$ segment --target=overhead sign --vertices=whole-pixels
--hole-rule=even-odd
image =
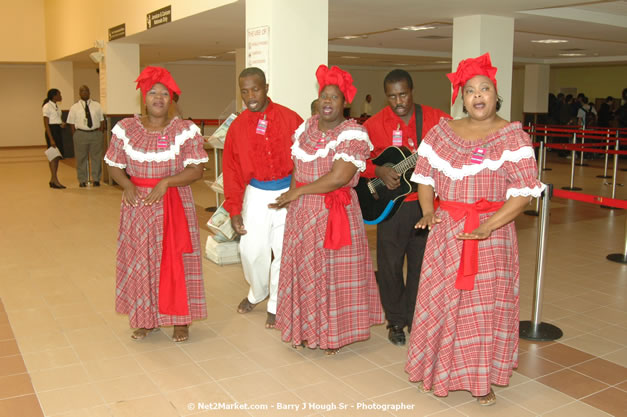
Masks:
[[[167,23],[172,21],[171,5],[165,7],[147,14],[147,29]]]
[[[108,40],[111,41],[117,39],[122,38],[126,36],[125,28],[125,24],[122,24],[108,29]]]
[[[269,74],[269,46],[270,38],[269,33],[270,29],[269,26],[264,26],[260,27],[252,28],[247,29],[246,36],[246,67],[257,67],[264,71],[267,77]]]

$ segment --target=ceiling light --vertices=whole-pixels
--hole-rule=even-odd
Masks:
[[[544,39],[542,40],[533,40],[530,42],[535,43],[552,44],[567,43],[568,41],[569,40],[551,39]]]
[[[214,56],[205,55],[203,56],[198,56],[198,58],[205,59],[215,59],[218,57]]]
[[[341,36],[340,39],[347,39],[347,40],[359,38],[361,36],[352,35],[349,35],[345,36]]]
[[[560,53],[559,56],[566,57],[577,57],[584,56],[587,54],[581,53]]]
[[[404,63],[396,63],[392,65],[399,66],[406,66],[410,64]]]
[[[450,61],[435,61],[436,64],[449,64],[452,62]]]
[[[233,51],[229,51],[225,53],[232,54],[236,54],[236,51],[234,50]]]
[[[435,29],[435,27],[433,26],[406,26],[397,28],[398,30],[415,31],[427,30],[431,29]]]
[[[349,59],[357,59],[360,57],[356,56],[340,56],[340,58]]]

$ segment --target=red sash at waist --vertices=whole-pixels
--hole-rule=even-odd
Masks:
[[[448,212],[451,217],[457,221],[466,217],[463,229],[464,233],[469,233],[475,230],[480,225],[479,214],[495,212],[503,206],[504,202],[491,202],[485,199],[481,199],[473,203],[464,203],[448,201],[440,201],[440,207]],[[460,264],[455,285],[455,288],[462,290],[473,290],[475,277],[478,272],[478,240],[474,239],[472,240],[464,240],[463,243]]]
[[[169,187],[163,197],[163,211],[164,209],[162,252],[159,281],[159,312],[168,315],[189,315],[183,257],[183,253],[189,253],[193,252],[188,224],[183,205],[177,187]],[[157,185],[159,178],[154,179],[131,177],[131,182],[137,186],[151,188]]]
[[[337,250],[344,246],[349,246],[352,242],[351,238],[350,225],[345,206],[351,203],[350,187],[343,187],[327,193],[319,194],[324,196],[325,205],[329,212],[326,229],[324,245],[322,246],[326,249],[330,249]],[[297,187],[305,185],[306,183],[295,182]]]

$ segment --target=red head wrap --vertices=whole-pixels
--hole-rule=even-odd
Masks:
[[[136,80],[137,86],[136,88],[141,90],[144,99],[145,101],[146,93],[157,83],[161,83],[167,88],[171,98],[173,97],[173,91],[180,96],[181,92],[178,86],[172,77],[169,71],[161,67],[147,66],[140,74]]]
[[[478,75],[482,75],[488,77],[493,83],[496,90],[497,82],[495,76],[497,68],[492,66],[489,52],[476,58],[469,58],[461,61],[458,65],[456,72],[447,74],[447,76],[451,82],[453,87],[452,103],[454,103],[460,88],[462,88],[468,80]]]
[[[319,66],[316,72],[316,77],[319,84],[319,95],[325,86],[330,85],[336,85],[343,94],[347,102],[351,103],[357,91],[356,87],[353,84],[352,76],[347,72],[342,70],[336,66],[329,68],[324,64]]]

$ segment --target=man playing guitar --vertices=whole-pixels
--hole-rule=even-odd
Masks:
[[[404,327],[411,328],[423,257],[428,231],[413,228],[422,216],[416,191],[406,195],[403,203],[392,216],[377,224],[377,258],[378,270],[376,275],[382,303],[388,323],[388,338],[394,345],[405,345]],[[376,177],[383,181],[386,187],[392,191],[400,186],[403,174],[386,165],[375,165],[372,160],[390,146],[405,147],[415,153],[420,141],[432,127],[438,123],[441,117],[450,118],[447,114],[440,110],[423,105],[415,106],[413,100],[413,80],[407,71],[396,69],[387,74],[384,80],[384,89],[388,102],[387,106],[364,123],[374,148],[362,177],[372,178]],[[417,136],[416,116],[420,112],[422,116],[418,126],[422,125],[420,137]],[[403,265],[407,257],[407,279],[403,275]],[[415,163],[409,169],[413,171]]]

